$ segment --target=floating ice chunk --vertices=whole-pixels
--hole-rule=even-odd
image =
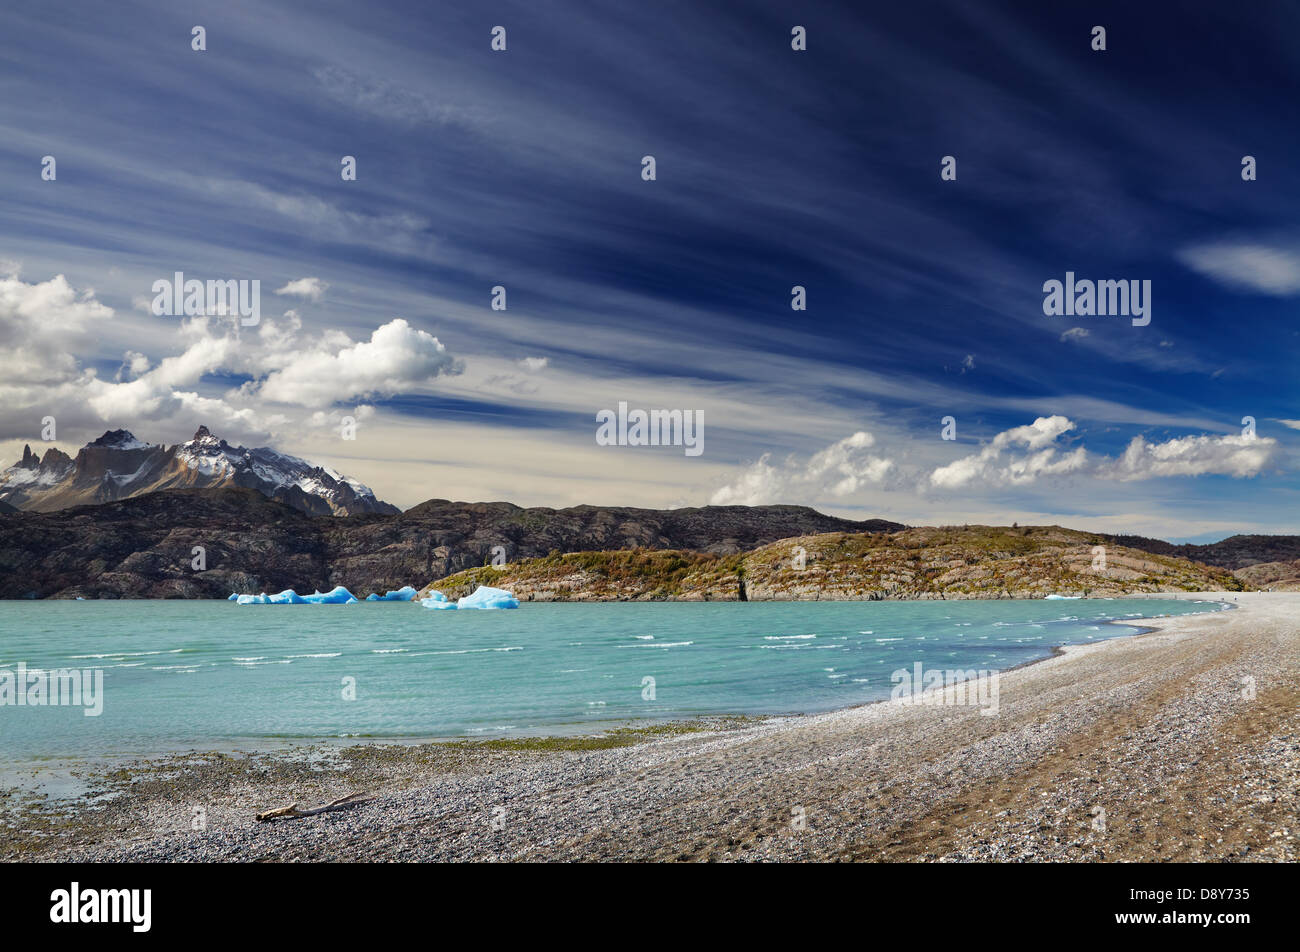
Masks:
[[[519,602],[510,592],[500,589],[482,585],[470,595],[460,598],[458,604],[459,609],[513,609],[519,607]]]
[[[458,608],[457,602],[450,602],[445,594],[436,590],[431,590],[429,596],[420,600],[420,604],[426,608],[439,610],[454,609]]]
[[[258,595],[245,594],[234,596],[237,603],[242,605],[247,604],[300,604],[305,601],[292,588],[273,595],[262,593]]]
[[[403,588],[393,591],[388,591],[385,595],[381,596],[371,593],[365,600],[369,602],[376,601],[413,601],[418,593],[412,586],[404,586]]]
[[[233,594],[230,600],[235,600],[239,605],[260,604],[353,604],[358,600],[344,587],[339,586],[327,593],[316,592],[314,595],[300,596],[292,588],[273,595],[262,593],[257,595],[247,594]]]
[[[1081,598],[1081,596],[1065,596],[1057,594],[1050,594],[1043,597],[1048,600],[1077,600]]]
[[[315,604],[351,604],[359,601],[344,586],[337,586],[329,592],[323,594],[318,591],[311,595],[301,597],[304,602]]]
[[[239,593],[232,593],[227,600],[230,601],[235,601],[237,602],[240,596]]]

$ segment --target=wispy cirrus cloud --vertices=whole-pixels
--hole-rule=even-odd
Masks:
[[[1226,242],[1190,247],[1178,253],[1179,260],[1195,271],[1233,289],[1275,296],[1289,296],[1300,294],[1300,249],[1256,243],[1230,243]]]
[[[326,94],[337,102],[360,112],[381,118],[405,123],[460,124],[472,124],[481,121],[481,115],[477,111],[453,102],[436,100],[417,90],[396,82],[331,65],[313,69],[312,74]]]

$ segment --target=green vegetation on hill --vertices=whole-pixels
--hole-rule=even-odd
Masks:
[[[1104,536],[1056,527],[1013,527],[964,526],[908,529],[890,533],[828,533],[784,539],[744,553],[717,555],[702,552],[644,549],[558,553],[512,563],[500,569],[488,566],[465,570],[428,585],[456,598],[483,584],[510,589],[520,598],[535,600],[792,600],[1040,597],[1047,594],[1110,596],[1141,592],[1217,590],[1238,591],[1248,587],[1230,573],[1182,558],[1110,544]],[[1098,546],[1105,546],[1105,567],[1094,568]]]

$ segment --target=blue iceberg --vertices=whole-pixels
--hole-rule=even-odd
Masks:
[[[420,601],[421,605],[426,608],[438,610],[457,609],[458,607],[457,603],[449,601],[445,594],[436,590],[431,590],[430,595]]]
[[[404,586],[403,588],[393,591],[388,591],[383,597],[372,592],[365,600],[368,602],[381,601],[411,601],[415,599],[417,592],[412,586]]]
[[[482,585],[470,595],[460,598],[458,604],[459,609],[515,609],[519,607],[519,602],[510,592],[500,589]]]
[[[337,586],[328,593],[317,592],[311,595],[301,597],[304,602],[315,604],[350,604],[355,603],[359,600],[343,586]]]
[[[233,594],[229,600],[235,600],[239,605],[258,604],[350,604],[359,601],[344,586],[338,586],[327,593],[316,592],[312,595],[300,596],[292,588],[273,595]]]

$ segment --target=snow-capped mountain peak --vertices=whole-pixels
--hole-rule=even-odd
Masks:
[[[170,447],[142,442],[126,429],[112,430],[81,448],[75,460],[51,447],[41,460],[25,446],[23,460],[0,473],[0,500],[22,509],[46,511],[82,504],[101,503],[166,489],[240,487],[251,488],[308,513],[346,515],[367,512],[397,513],[397,508],[378,500],[369,488],[330,469],[265,447],[249,449],[228,444],[201,425],[191,440]]]
[[[121,429],[108,431],[100,437],[86,446],[91,447],[104,447],[121,450],[144,449],[150,448],[152,445],[139,440],[129,431]]]

